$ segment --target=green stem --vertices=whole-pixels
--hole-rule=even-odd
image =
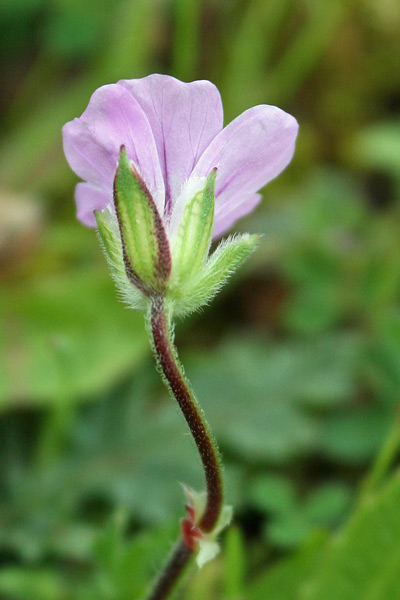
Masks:
[[[205,509],[197,525],[205,533],[211,532],[215,527],[220,516],[223,504],[223,489],[222,468],[218,449],[215,441],[212,436],[204,415],[195,398],[190,385],[185,376],[183,368],[179,361],[176,349],[173,342],[173,328],[162,298],[158,297],[152,300],[149,322],[149,328],[154,354],[166,384],[182,411],[199,452],[205,475],[207,490],[207,500]],[[184,568],[193,554],[193,550],[187,548],[182,540],[178,545],[157,582],[148,600],[164,600],[177,582]]]
[[[180,579],[193,554],[193,550],[191,550],[185,545],[183,541],[179,541],[177,545],[155,584],[153,589],[147,599],[148,600],[162,600],[166,599]]]

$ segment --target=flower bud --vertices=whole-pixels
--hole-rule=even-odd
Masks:
[[[169,245],[163,223],[152,197],[145,184],[131,164],[127,156],[125,147],[121,146],[117,171],[114,180],[114,204],[120,231],[126,273],[130,281],[147,296],[164,294],[171,270],[171,258]]]

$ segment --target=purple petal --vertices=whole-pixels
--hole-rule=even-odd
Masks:
[[[179,196],[183,184],[188,178],[201,155],[216,135],[221,131],[223,124],[223,110],[220,96],[216,87],[208,81],[197,81],[190,83],[184,83],[170,76],[156,74],[142,79],[124,80],[118,82],[132,93],[144,111],[152,128],[165,181],[168,212],[172,206],[172,202]]]
[[[290,115],[273,106],[261,105],[247,110],[234,120],[217,135],[205,151],[193,171],[193,175],[198,177],[207,176],[215,166],[218,170],[216,181],[216,215],[218,215],[218,230],[224,231],[234,220],[231,205],[238,207],[238,216],[242,216],[251,210],[254,205],[250,200],[257,191],[274,178],[287,166],[293,155],[298,127],[297,121]],[[248,205],[242,198],[248,197]],[[223,222],[226,214],[226,224]]]
[[[96,220],[93,213],[94,210],[104,210],[112,200],[112,192],[109,196],[104,192],[94,187],[87,183],[77,183],[75,190],[75,198],[77,209],[77,218],[85,225],[91,227],[96,227]]]
[[[102,87],[95,91],[91,98],[88,106],[80,118],[67,123],[63,129],[64,149],[68,162],[77,175],[108,193],[112,193],[113,179],[117,164],[120,146],[125,145],[129,158],[134,161],[136,167],[153,196],[158,207],[162,209],[164,201],[164,185],[153,134],[145,114],[133,96],[123,87],[117,84],[110,84]]]
[[[227,205],[222,210],[217,207],[216,208],[214,223],[213,238],[217,238],[231,228],[231,227],[237,220],[250,212],[258,205],[262,198],[261,194],[251,194],[249,195],[245,195],[238,197]]]

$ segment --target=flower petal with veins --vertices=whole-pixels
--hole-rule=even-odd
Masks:
[[[256,193],[283,170],[292,159],[298,127],[296,119],[274,106],[262,105],[250,108],[224,128],[222,102],[217,88],[209,81],[182,82],[170,76],[154,74],[141,79],[123,80],[117,83],[103,86],[94,92],[82,116],[66,124],[63,129],[64,149],[68,161],[72,168],[86,183],[78,184],[76,194],[78,217],[85,225],[96,226],[91,211],[113,203],[112,185],[117,165],[119,150],[123,144],[130,160],[149,190],[168,231],[176,232],[185,203],[190,201],[190,192],[216,168],[214,238],[228,230],[236,220],[250,212],[258,203],[261,197]]]
[[[195,165],[214,137],[223,129],[223,113],[222,102],[218,90],[211,82],[202,80],[189,83],[184,83],[172,77],[155,74],[142,79],[123,80],[118,83],[129,91],[141,106],[147,117],[151,126],[156,143],[160,162],[165,181],[167,202],[171,210],[174,201],[181,192],[183,184],[189,179]]]

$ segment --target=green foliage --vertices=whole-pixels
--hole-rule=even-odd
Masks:
[[[344,530],[329,544],[317,574],[303,594],[304,599],[310,600],[319,598],[334,599],[348,596],[355,600],[367,598],[383,600],[397,596],[400,588],[400,579],[398,567],[400,546],[399,542],[400,524],[399,512],[400,490],[400,479],[397,474],[385,488],[374,497],[366,499]]]
[[[314,535],[293,558],[287,559],[268,571],[250,586],[247,596],[249,600],[257,600],[266,597],[272,597],[278,600],[316,600],[321,598],[334,599],[341,598],[385,600],[397,598],[400,582],[398,566],[399,554],[399,531],[400,525],[399,510],[400,479],[398,473],[379,491],[363,500],[349,521],[339,533],[330,540],[324,535]]]
[[[228,529],[226,534],[225,543],[223,550],[224,554],[224,571],[225,575],[224,590],[224,596],[227,600],[231,600],[242,596],[245,588],[245,571],[246,555],[245,542],[239,529],[234,525]]]
[[[216,351],[203,358],[197,357],[188,371],[204,408],[209,416],[218,439],[225,444],[253,460],[268,460],[281,463],[300,454],[323,450],[325,437],[319,435],[319,428],[326,429],[326,413],[311,414],[308,408],[321,409],[330,409],[329,420],[342,413],[342,407],[348,405],[354,390],[359,357],[359,344],[355,338],[337,334],[317,340],[300,340],[296,343],[267,345],[255,337],[247,339],[242,335],[239,344],[237,339],[230,339]]]
[[[299,592],[304,584],[319,566],[321,554],[325,547],[326,543],[326,536],[322,533],[317,533],[312,538],[307,541],[299,552],[269,569],[249,585],[247,592],[247,596],[248,600],[263,600],[269,597],[274,598],[274,600],[297,600],[301,598]]]
[[[269,519],[264,528],[265,539],[280,548],[296,547],[308,538],[313,531],[323,526],[335,526],[340,523],[349,506],[351,495],[350,490],[342,484],[333,481],[329,483],[322,485],[304,499],[299,496],[292,481],[281,476],[262,474],[255,480],[249,492],[249,500],[260,510],[266,513]]]
[[[2,364],[5,372],[0,381],[0,401],[3,409],[26,399],[29,403],[52,404],[68,403],[100,392],[116,377],[121,377],[132,368],[132,364],[142,362],[143,354],[147,352],[148,344],[140,314],[123,311],[116,301],[112,283],[104,270],[95,267],[92,261],[89,273],[89,261],[98,253],[95,235],[74,226],[55,227],[45,235],[36,251],[21,267],[2,294],[0,316],[3,339],[0,348]],[[33,275],[26,281],[23,269],[30,269]]]
[[[173,515],[178,515],[184,507],[184,497],[179,480],[200,488],[200,475],[198,471],[195,451],[190,442],[183,434],[184,429],[173,405],[169,401],[149,407],[149,398],[156,393],[148,375],[130,391],[126,386],[119,391],[124,399],[115,408],[112,400],[92,404],[80,418],[74,416],[65,435],[69,446],[58,459],[56,454],[38,462],[36,454],[30,454],[28,464],[20,453],[15,452],[15,439],[21,439],[21,424],[14,421],[6,424],[7,434],[3,436],[2,465],[13,464],[13,472],[3,470],[2,486],[5,491],[0,506],[0,519],[1,525],[0,548],[12,550],[29,561],[34,561],[47,554],[88,559],[93,538],[104,514],[108,514],[107,506],[124,507],[139,524],[161,523]],[[88,503],[93,506],[93,514],[84,506]],[[170,444],[171,435],[175,439],[174,446]]]
[[[67,567],[56,572],[50,570],[9,567],[0,571],[0,594],[5,597],[21,600],[62,600],[69,598],[76,600],[89,600],[95,596],[99,600],[139,600],[147,591],[150,579],[154,574],[154,564],[162,560],[169,549],[171,536],[176,534],[176,525],[150,530],[129,540],[126,534],[126,515],[120,511],[113,516],[100,534],[93,538],[91,545],[90,568],[72,576]]]
[[[95,541],[94,548],[95,580],[96,597],[106,600],[111,597],[121,600],[141,599],[149,588],[149,582],[154,575],[154,568],[155,564],[161,563],[170,549],[171,537],[177,535],[176,525],[164,527],[156,530],[149,531],[130,540],[126,537],[126,525],[123,512],[115,515],[108,525]]]

